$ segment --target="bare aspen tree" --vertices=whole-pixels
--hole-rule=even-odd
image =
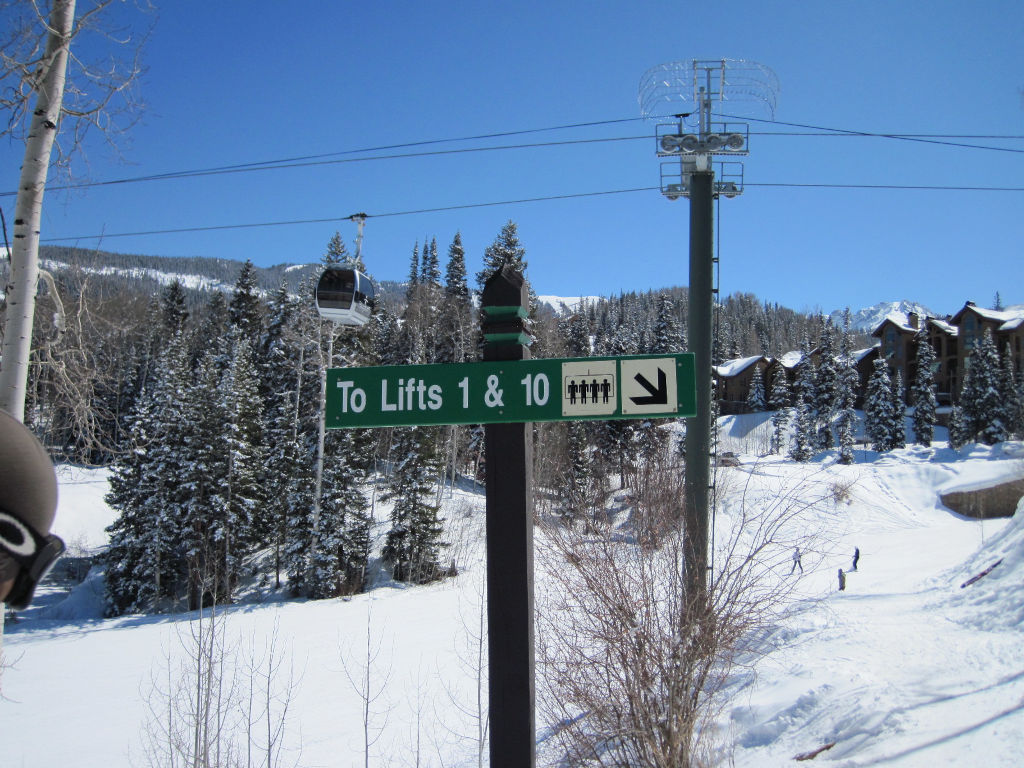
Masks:
[[[140,71],[137,57],[129,62],[92,67],[71,54],[72,43],[85,32],[98,30],[98,23],[115,0],[93,0],[76,19],[76,0],[52,0],[48,3],[9,0],[0,6],[5,35],[0,44],[0,106],[9,116],[0,134],[25,140],[25,152],[17,189],[6,301],[6,328],[3,338],[0,374],[0,407],[23,421],[39,269],[38,256],[43,199],[49,171],[54,162],[65,164],[81,144],[90,127],[98,128],[109,140],[116,131],[112,116],[119,105],[134,106],[131,89]],[[64,146],[56,142],[63,128]]]
[[[341,651],[341,659],[344,671],[351,687],[358,697],[360,704],[360,719],[363,736],[363,756],[365,768],[371,768],[371,751],[385,731],[392,708],[387,702],[385,695],[391,672],[390,666],[381,677],[376,663],[381,651],[381,636],[374,644],[372,628],[372,610],[368,604],[367,609],[365,650],[359,654],[359,661],[349,662],[348,657],[356,658],[356,654],[349,654],[350,649]]]

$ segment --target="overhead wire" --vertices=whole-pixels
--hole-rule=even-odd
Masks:
[[[971,144],[931,138],[908,134],[884,133],[872,132],[821,126],[745,116],[737,116],[716,112],[715,116],[726,119],[747,120],[756,122],[826,132],[821,135],[841,135],[889,139],[953,147],[1005,152],[1024,154],[1024,149],[986,145]]]
[[[394,160],[497,151],[617,142],[652,140],[652,135],[621,136],[471,147],[423,152],[409,152],[381,155],[368,153],[449,143],[454,143],[585,127],[591,127],[639,121],[645,118],[620,118],[613,119],[449,138],[425,140],[243,163],[104,180],[47,186],[50,191],[71,190],[155,181],[184,179],[272,170],[291,169],[383,160]],[[1023,140],[1024,135],[985,135],[883,133],[860,131],[746,117],[742,118],[772,124],[810,129],[798,132],[750,132],[753,136],[793,136],[831,138],[841,137],[882,138],[913,141],[962,148],[1024,153],[1024,149],[947,141],[952,138]],[[17,191],[0,192],[0,197],[15,196]],[[732,115],[718,114],[721,118],[742,119]],[[345,157],[350,155],[366,155],[361,157]]]
[[[47,187],[51,190],[76,189],[162,180],[191,178],[266,170],[303,168],[326,165],[384,160],[400,160],[426,157],[509,150],[645,140],[652,140],[652,135],[605,137],[470,147],[384,154],[367,154],[388,150],[481,140],[562,130],[635,122],[646,118],[636,117],[574,123],[535,128],[408,142],[332,152],[92,182]],[[798,132],[779,131],[751,132],[751,135],[884,138],[963,148],[1024,153],[1023,149],[953,142],[946,139],[956,138],[1018,140],[1024,136],[988,134],[966,135],[939,134],[879,133],[716,113],[719,118],[752,120],[761,123],[803,129]],[[1024,187],[999,186],[867,184],[772,182],[748,182],[743,186],[825,189],[1004,192],[1023,192]],[[519,199],[470,203],[372,214],[378,218],[590,197],[659,190],[658,186],[532,197]],[[321,218],[190,227],[43,239],[42,243],[137,236],[337,222],[348,217]],[[0,192],[0,197],[14,195],[16,192]]]
[[[46,238],[42,238],[40,242],[46,243],[185,233],[332,223],[349,220],[351,215],[331,217],[173,228],[153,230]],[[660,187],[640,187],[553,195],[442,206],[367,214],[367,218],[385,218],[531,203],[596,197],[643,192],[660,191]],[[984,187],[936,185],[863,184],[768,182],[745,182],[744,187],[819,188],[886,190],[935,191],[1012,192],[1024,192],[1024,187]]]

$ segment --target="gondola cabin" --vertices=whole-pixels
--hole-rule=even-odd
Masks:
[[[349,267],[332,267],[325,268],[319,279],[315,292],[317,310],[320,316],[341,325],[356,326],[363,326],[370,318],[375,295],[375,290],[372,282],[368,276],[356,269]]]

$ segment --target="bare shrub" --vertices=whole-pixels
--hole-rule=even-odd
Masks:
[[[539,707],[554,733],[565,762],[573,766],[647,766],[663,768],[717,764],[714,724],[724,701],[724,687],[737,664],[751,664],[759,652],[753,643],[779,618],[794,580],[784,577],[793,546],[806,540],[797,523],[801,513],[826,495],[819,492],[810,500],[798,489],[776,489],[769,495],[747,488],[720,491],[719,498],[730,498],[730,509],[721,526],[730,528],[729,535],[715,550],[715,562],[705,600],[685,593],[681,481],[677,472],[668,469],[649,481],[630,523],[584,531],[550,524],[539,539],[539,566],[545,570],[544,591],[538,594]]]
[[[277,627],[262,654],[257,655],[254,642],[246,649],[240,641],[228,641],[226,616],[215,604],[202,610],[176,633],[180,654],[177,658],[170,648],[165,649],[163,668],[153,674],[146,702],[148,712],[143,728],[143,747],[147,765],[162,768],[277,768],[286,765],[285,755],[290,751],[285,742],[287,716],[296,687],[294,675],[283,676],[284,661],[279,650]]]

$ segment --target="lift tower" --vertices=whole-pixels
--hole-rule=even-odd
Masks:
[[[731,110],[730,101],[756,101],[766,105],[773,114],[778,86],[773,71],[757,63],[725,59],[672,62],[652,68],[640,79],[639,98],[643,116],[659,120],[671,116],[674,122],[658,124],[655,134],[658,157],[671,158],[661,163],[661,192],[670,199],[690,199],[688,335],[689,349],[695,357],[697,415],[689,421],[686,433],[684,536],[684,581],[687,591],[687,604],[695,608],[706,604],[710,519],[712,404],[713,297],[715,292],[714,200],[722,196],[734,198],[743,192],[743,164],[713,158],[748,155],[749,125],[721,121]]]

